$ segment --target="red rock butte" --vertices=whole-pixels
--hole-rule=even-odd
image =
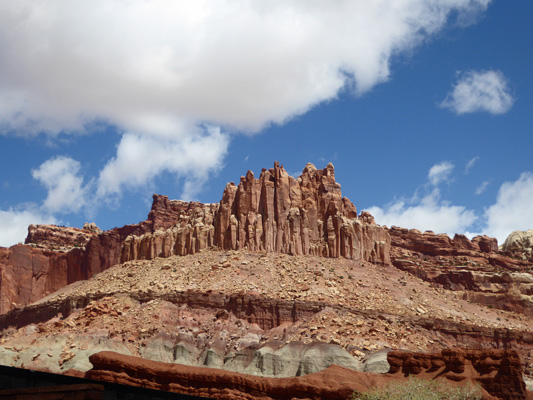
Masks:
[[[166,196],[154,195],[152,208],[146,221],[102,232],[91,226],[81,229],[44,225],[30,227],[26,245],[16,245],[9,248],[0,248],[0,313],[34,302],[75,281],[86,279],[114,265],[132,260],[192,254],[212,246],[227,250],[247,249],[253,251],[277,252],[298,255],[318,255],[326,257],[341,257],[390,264],[390,236],[385,228],[376,225],[371,215],[365,212],[358,216],[356,208],[351,201],[342,196],[340,184],[335,181],[334,168],[330,162],[323,170],[307,163],[300,177],[293,179],[277,161],[271,170],[263,169],[258,180],[250,170],[237,186],[233,183],[227,184],[219,203],[211,204],[170,200]]]
[[[154,195],[154,201],[149,217],[153,221],[152,234],[128,237],[123,247],[121,261],[162,256],[193,254],[200,250],[213,246],[223,249],[276,252],[297,255],[318,255],[328,257],[342,257],[389,264],[390,238],[385,229],[376,225],[369,213],[363,213],[358,217],[356,207],[341,194],[340,184],[335,181],[334,168],[331,163],[321,170],[308,163],[300,176],[296,179],[289,175],[282,166],[275,162],[274,168],[269,170],[263,169],[258,180],[250,170],[237,186],[232,182],[227,184],[219,204],[188,203],[181,201],[170,201],[166,197]]]

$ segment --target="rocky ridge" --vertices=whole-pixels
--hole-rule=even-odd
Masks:
[[[332,163],[320,171],[311,164],[307,164],[299,178],[293,178],[276,162],[274,168],[269,170],[263,169],[258,180],[250,170],[237,186],[232,182],[227,184],[219,204],[186,203],[179,201],[170,201],[166,198],[154,197],[153,215],[155,232],[140,236],[132,235],[124,242],[121,260],[149,259],[162,256],[194,254],[200,250],[215,246],[222,249],[276,252],[295,255],[315,255],[334,258],[341,257],[389,264],[390,239],[385,230],[376,224],[369,214],[363,213],[358,217],[355,206],[341,194],[340,185],[335,181],[334,170]]]
[[[499,251],[496,239],[485,236],[478,236],[470,240],[463,235],[456,234],[453,239],[446,235],[396,227],[391,227],[388,231],[391,237],[391,259],[394,266],[433,284],[462,294],[466,299],[492,307],[519,312],[529,316],[533,316],[533,276],[530,271],[533,265],[528,261],[511,257],[506,253]]]
[[[8,365],[66,373],[90,370],[89,356],[105,349],[147,359],[277,378],[313,374],[336,363],[356,371],[388,372],[390,365],[387,356],[393,348],[419,352],[439,352],[444,348],[511,349],[518,354],[527,377],[533,372],[531,311],[533,280],[530,273],[531,263],[509,251],[499,251],[496,239],[480,236],[470,240],[458,234],[454,238],[429,232],[377,226],[370,213],[357,213],[354,205],[342,196],[331,164],[320,171],[308,164],[298,179],[291,178],[277,162],[272,170],[263,170],[257,180],[250,171],[238,184],[228,183],[220,203],[210,204],[172,200],[156,194],[147,221],[103,232],[89,225],[81,229],[43,226],[31,227],[26,244],[0,250],[0,329],[0,362]]]
[[[526,391],[520,370],[520,360],[516,352],[501,350],[446,350],[438,353],[422,355],[398,351],[387,354],[391,367],[390,373],[382,375],[358,372],[335,365],[322,371],[295,378],[270,378],[242,375],[215,369],[184,368],[179,365],[146,361],[133,357],[110,352],[104,352],[93,355],[90,360],[94,367],[86,376],[94,379],[153,388],[220,399],[311,399],[347,399],[355,392],[363,392],[373,387],[379,387],[391,381],[403,379],[407,376],[422,376],[426,379],[433,379],[438,376],[456,384],[477,383],[481,384],[484,399],[502,398],[509,399],[526,399]]]
[[[460,347],[513,349],[518,352],[527,368],[532,362],[530,350],[533,345],[530,320],[520,314],[494,309],[464,300],[453,291],[431,285],[390,265],[372,264],[363,261],[306,256],[297,257],[276,253],[251,253],[244,250],[226,252],[209,250],[192,255],[131,261],[111,268],[86,281],[78,282],[32,305],[0,316],[0,326],[15,326],[4,331],[0,340],[0,353],[5,364],[34,369],[46,369],[67,374],[71,370],[86,371],[92,367],[87,358],[98,351],[110,350],[151,360],[214,368],[260,376],[285,377],[317,372],[335,363],[357,371],[388,371],[389,365],[375,358],[394,349],[428,352]]]
[[[525,231],[516,231],[512,232],[504,242],[501,249],[506,255],[531,263],[533,263],[533,229]]]
[[[357,214],[355,206],[341,194],[340,185],[336,183],[332,164],[321,170],[308,163],[298,180],[289,176],[282,166],[275,162],[274,169],[263,170],[258,180],[250,170],[237,186],[232,183],[227,184],[219,204],[206,204],[169,200],[166,196],[154,195],[152,208],[146,221],[102,232],[95,226],[87,225],[84,230],[51,226],[30,226],[26,244],[0,249],[0,313],[31,303],[75,281],[86,279],[114,265],[131,260],[192,254],[211,247],[231,250],[246,249],[250,251],[271,251],[297,255],[313,254],[326,257],[358,259],[386,264],[390,262],[390,238],[385,229],[377,225],[368,213]]]

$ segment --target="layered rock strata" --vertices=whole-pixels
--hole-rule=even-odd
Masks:
[[[84,229],[73,228],[53,225],[30,225],[28,228],[28,235],[24,243],[34,247],[46,249],[52,251],[68,252],[74,248],[84,248],[93,237],[102,232],[95,224],[85,224]]]
[[[355,206],[341,194],[340,184],[335,181],[334,170],[332,163],[322,170],[318,170],[311,164],[307,164],[299,178],[293,178],[276,162],[274,168],[269,170],[263,169],[258,180],[250,170],[237,186],[232,182],[227,184],[220,204],[187,203],[154,196],[154,205],[152,209],[155,232],[139,236],[129,236],[123,245],[121,261],[192,254],[214,245],[222,249],[276,252],[298,255],[318,255],[328,257],[342,257],[381,263],[389,263],[390,238],[386,231],[376,224],[367,212],[358,217]]]
[[[385,229],[377,225],[369,214],[363,212],[358,218],[355,206],[341,195],[340,185],[336,183],[332,164],[321,170],[308,163],[299,179],[289,176],[282,166],[275,162],[274,169],[264,169],[257,180],[250,170],[237,186],[229,182],[219,204],[207,204],[169,200],[166,196],[154,195],[152,208],[146,221],[102,232],[90,224],[83,230],[46,225],[30,227],[26,244],[0,249],[0,313],[31,303],[75,281],[89,278],[113,265],[132,260],[193,254],[210,247],[233,250],[246,248],[251,251],[278,252],[299,255],[313,254],[328,257],[342,257],[389,264],[390,238]]]
[[[419,376],[432,379],[438,377],[457,382],[465,380],[471,380],[478,383],[489,393],[499,399],[526,399],[526,386],[522,376],[522,367],[519,355],[513,350],[488,349],[484,350],[466,349],[445,349],[437,353],[415,353],[400,351],[393,351],[388,353],[388,360],[390,367],[388,375],[397,376]]]
[[[383,375],[359,372],[337,366],[331,366],[325,370],[300,377],[274,379],[241,374],[215,369],[208,369],[156,362],[110,352],[96,353],[89,358],[94,367],[85,374],[87,378],[166,390],[189,394],[213,397],[220,399],[310,399],[331,399],[348,398],[355,392],[364,392],[373,387],[380,387],[392,381],[400,381],[409,376],[418,376],[428,379],[445,379],[454,384],[472,382],[478,382],[483,388],[484,398],[517,399],[525,399],[527,394],[520,367],[520,360],[516,352],[497,350],[469,350],[455,349],[429,354],[394,351],[388,353],[388,361],[391,366],[390,373]]]
[[[387,230],[391,237],[391,263],[398,268],[411,273],[419,278],[447,289],[462,292],[464,297],[483,304],[508,311],[513,311],[533,316],[533,277],[530,272],[532,265],[529,261],[516,257],[510,257],[511,253],[499,251],[496,239],[485,236],[478,236],[470,240],[463,235],[456,234],[453,239],[444,234],[437,234],[428,231],[423,233],[415,229],[393,227]],[[524,248],[516,244],[514,248]]]

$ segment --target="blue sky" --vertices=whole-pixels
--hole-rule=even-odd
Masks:
[[[8,246],[24,240],[29,223],[53,223],[79,227],[92,220],[105,230],[146,219],[153,193],[206,202],[218,202],[227,181],[236,181],[249,169],[257,174],[278,159],[296,177],[308,161],[322,169],[331,160],[344,193],[358,208],[372,211],[378,223],[447,233],[488,234],[502,242],[512,230],[533,228],[533,172],[532,153],[533,58],[530,20],[533,4],[530,0],[403,0],[318,2],[300,1],[223,1],[217,2],[119,1],[39,2],[21,0],[16,2],[0,1],[0,246]]]

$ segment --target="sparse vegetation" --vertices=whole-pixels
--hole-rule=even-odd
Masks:
[[[351,400],[478,400],[482,399],[482,393],[480,387],[472,385],[460,386],[452,386],[440,380],[427,380],[411,377],[406,381],[398,383],[394,382],[380,389],[375,389],[365,393],[358,394],[354,393]]]

